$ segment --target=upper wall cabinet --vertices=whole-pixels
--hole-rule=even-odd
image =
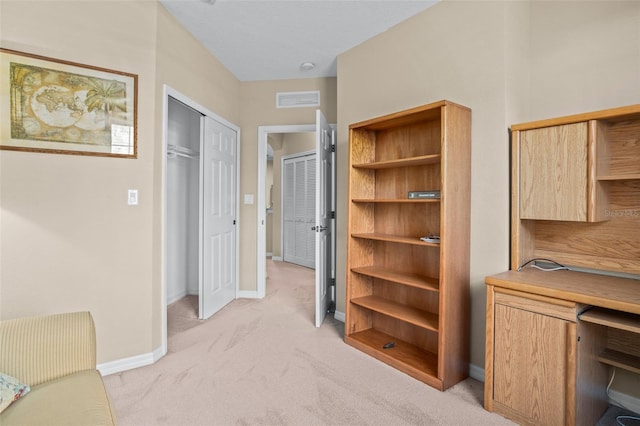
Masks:
[[[620,272],[640,273],[640,158],[640,105],[630,106],[527,123],[512,126],[512,270],[532,258],[547,258],[569,265]]]
[[[538,219],[576,221],[588,221],[588,182],[587,178],[588,160],[588,141],[587,122],[555,126],[516,132],[519,141],[520,159],[519,163],[520,179],[520,218],[525,219]]]

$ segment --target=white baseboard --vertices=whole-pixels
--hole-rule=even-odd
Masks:
[[[243,298],[256,299],[260,298],[258,295],[257,291],[238,291],[236,295],[236,298]]]
[[[609,403],[613,405],[620,406],[635,413],[640,413],[640,398],[617,391],[613,389],[609,389]]]
[[[344,323],[345,321],[345,314],[344,312],[336,311],[334,313],[334,317],[335,319]]]
[[[272,260],[275,261],[283,261],[283,257],[281,256],[272,256]]]
[[[109,362],[98,364],[97,367],[98,371],[104,376],[121,372],[153,364],[166,354],[161,348],[157,348],[154,352],[135,356]]]

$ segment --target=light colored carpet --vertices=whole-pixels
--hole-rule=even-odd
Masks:
[[[172,335],[168,341],[168,354],[153,365],[107,376],[105,382],[116,408],[119,424],[125,425],[513,425],[509,421],[482,408],[483,384],[470,378],[445,392],[440,392],[343,343],[344,324],[328,316],[321,328],[314,328],[314,277],[313,270],[268,260],[267,296],[261,300],[237,299],[207,320]]]
[[[198,319],[198,296],[194,295],[189,295],[185,297],[167,307],[167,334],[169,338],[178,333],[180,333],[204,323]]]

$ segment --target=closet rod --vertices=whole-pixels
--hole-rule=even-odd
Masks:
[[[200,157],[198,153],[190,149],[184,147],[168,144],[167,147],[167,153],[170,158],[177,156],[188,158],[193,159]]]

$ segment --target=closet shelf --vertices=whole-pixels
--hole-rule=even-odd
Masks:
[[[167,147],[167,155],[171,158],[178,156],[192,159],[199,158],[199,153],[195,151],[188,148],[176,145],[168,144]]]

